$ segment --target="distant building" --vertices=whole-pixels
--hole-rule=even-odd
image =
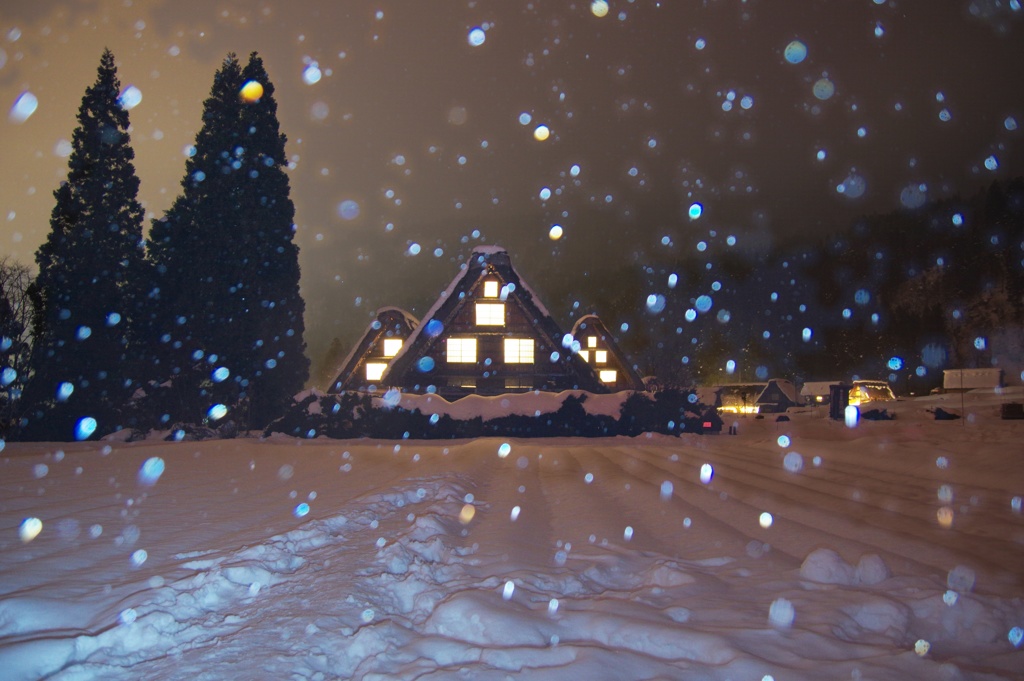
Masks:
[[[869,402],[878,401],[886,401],[895,400],[895,397],[888,382],[884,380],[874,380],[864,379],[853,381],[850,393],[849,400],[849,405],[858,405]]]
[[[770,380],[756,400],[756,404],[758,408],[758,413],[784,413],[788,408],[802,405],[801,400],[793,383],[786,379],[775,378]]]
[[[999,368],[975,368],[973,369],[951,369],[943,371],[943,390],[948,391],[961,391],[979,388],[997,388],[1003,386],[1003,370]]]
[[[750,414],[758,414],[758,407],[757,400],[767,386],[767,383],[743,383],[741,384],[730,384],[715,386],[714,390],[717,394],[714,404],[721,413]],[[705,400],[702,395],[701,400]]]
[[[804,403],[808,405],[828,405],[830,401],[830,386],[843,382],[835,379],[835,381],[821,381],[805,382],[801,387],[799,394]]]
[[[583,360],[588,363],[604,385],[614,392],[625,390],[644,391],[645,387],[644,381],[637,371],[627,360],[607,327],[596,315],[586,315],[577,320],[571,334],[581,345],[578,353]]]
[[[336,371],[337,378],[329,388],[330,392],[357,391],[368,391],[379,385],[387,366],[403,347],[405,341],[418,325],[418,320],[410,314],[398,308],[391,307],[381,309],[355,346]]]
[[[513,267],[508,253],[500,247],[477,247],[451,283],[418,324],[410,315],[392,307],[378,315],[379,329],[373,324],[345,361],[329,391],[398,389],[415,393],[435,392],[449,400],[471,394],[490,395],[537,390],[555,392],[574,389],[597,393],[643,389],[643,384],[604,324],[593,314],[578,320],[575,330],[579,336],[564,333],[531,289]]]
[[[720,413],[748,414],[769,413],[781,413],[793,406],[800,406],[802,402],[796,389],[790,380],[776,378],[766,382],[719,385],[713,388],[717,394],[714,403]],[[702,395],[708,391],[701,390]]]

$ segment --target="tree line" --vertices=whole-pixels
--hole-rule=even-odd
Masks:
[[[6,437],[62,440],[90,438],[123,429],[170,428],[174,422],[233,422],[242,427],[262,427],[279,415],[308,377],[299,268],[285,152],[286,136],[279,130],[273,86],[256,52],[244,66],[230,53],[217,72],[203,108],[202,125],[187,160],[180,193],[165,215],[153,221],[146,238],[129,131],[129,110],[123,104],[113,53],[103,52],[95,83],[86,89],[78,114],[66,178],[55,191],[50,233],[35,255],[39,273],[33,278],[17,263],[2,262],[5,295],[0,303],[0,404]]]
[[[943,199],[915,208],[864,217],[826,237],[797,237],[783,243],[745,247],[742,236],[730,247],[725,232],[706,239],[707,251],[650,261],[602,278],[613,283],[597,295],[597,309],[623,309],[629,331],[619,340],[642,371],[656,375],[662,385],[685,386],[762,381],[775,376],[799,381],[874,378],[890,380],[899,394],[923,393],[942,384],[942,369],[1001,367],[1008,383],[1019,383],[1024,369],[1024,178],[993,183],[975,196]],[[654,311],[641,303],[654,293],[664,296],[663,308]]]

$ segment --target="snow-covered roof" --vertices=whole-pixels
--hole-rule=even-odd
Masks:
[[[379,309],[358,341],[338,366],[334,373],[335,378],[327,388],[331,390],[341,383],[355,370],[366,351],[381,334],[386,332],[385,326],[395,320],[409,329],[415,330],[419,322],[413,315],[400,308],[392,306],[387,306]]]
[[[793,383],[787,379],[774,378],[769,380],[762,393],[758,398],[758,402],[762,401],[762,397],[771,390],[774,385],[787,399],[795,404],[800,404],[799,396]]]
[[[835,381],[811,381],[803,383],[800,390],[800,395],[805,397],[816,396],[824,396],[830,394],[830,386],[843,382],[835,379]]]

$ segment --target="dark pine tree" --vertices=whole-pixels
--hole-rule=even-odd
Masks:
[[[143,210],[136,198],[139,184],[133,164],[134,153],[130,145],[128,112],[121,106],[113,53],[106,49],[101,59],[96,82],[86,90],[78,115],[78,126],[74,132],[67,180],[54,193],[56,203],[51,216],[51,233],[35,255],[39,271],[33,286],[34,315],[33,378],[26,388],[25,401],[30,408],[23,422],[25,438],[71,439],[80,421],[96,420],[96,436],[131,424],[124,409],[135,390],[142,386],[146,370],[144,344],[135,327],[141,313],[143,297],[138,286],[145,280],[142,228]]]
[[[235,418],[252,427],[265,425],[280,412],[307,379],[309,364],[304,354],[304,304],[299,292],[298,248],[294,243],[294,212],[285,166],[285,137],[279,132],[273,86],[255,52],[243,71],[234,55],[229,55],[215,77],[210,97],[204,102],[203,126],[196,138],[195,152],[187,161],[182,194],[164,217],[153,224],[149,250],[156,267],[155,290],[160,300],[161,363],[173,381],[175,419],[194,420],[218,403],[234,407]]]

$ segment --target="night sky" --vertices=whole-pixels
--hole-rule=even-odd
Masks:
[[[130,112],[142,201],[150,218],[161,216],[178,193],[187,150],[200,126],[202,105],[225,54],[259,52],[273,82],[290,159],[310,358],[316,363],[333,336],[352,343],[378,307],[395,304],[422,316],[475,245],[498,243],[510,249],[514,264],[540,294],[578,279],[576,294],[586,307],[589,283],[628,265],[687,256],[711,232],[736,236],[736,249],[762,250],[788,236],[822,236],[843,229],[856,217],[974,192],[993,181],[1024,174],[1024,13],[1018,0],[611,0],[604,2],[246,1],[217,0],[8,2],[0,7],[0,100],[10,113],[0,123],[0,251],[34,267],[34,252],[48,232],[53,190],[65,176],[76,112],[106,46],[117,56],[120,81],[142,95]],[[567,329],[568,300],[548,305]],[[689,216],[694,202],[703,208],[697,220]],[[551,239],[554,224],[562,227],[561,239]]]

